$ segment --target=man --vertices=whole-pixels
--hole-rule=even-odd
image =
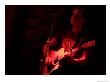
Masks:
[[[71,22],[72,29],[71,31],[69,30],[64,31],[59,34],[58,34],[53,38],[46,43],[43,48],[44,60],[44,62],[42,70],[42,74],[69,74],[73,73],[70,71],[74,71],[79,67],[77,66],[84,65],[86,63],[88,56],[88,51],[87,49],[82,51],[82,49],[80,52],[79,46],[83,44],[84,42],[84,36],[82,36],[82,31],[84,27],[86,21],[85,16],[85,9],[80,7],[75,7],[77,8],[72,9]],[[75,53],[72,53],[68,55],[68,53],[65,57],[64,53],[67,52],[72,52],[73,47]],[[55,70],[54,72],[51,68],[50,72],[49,70],[51,66],[49,65],[53,65],[57,71]],[[55,63],[54,60],[58,59],[57,60],[59,61]],[[57,54],[56,54],[55,50],[56,52],[57,50]],[[55,51],[53,51],[54,49]]]

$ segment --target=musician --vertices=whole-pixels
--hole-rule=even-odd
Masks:
[[[73,9],[72,8],[72,12],[70,20],[71,20],[71,30],[67,30],[59,33],[60,34],[57,34],[43,46],[43,51],[44,57],[45,57],[43,61],[44,61],[42,72],[42,74],[48,74],[46,75],[51,74],[72,74],[70,73],[77,74],[78,72],[78,71],[73,73],[72,71],[75,71],[85,64],[86,64],[88,57],[89,51],[88,49],[82,50],[79,49],[79,46],[83,44],[86,40],[85,41],[85,36],[83,36],[82,32],[84,28],[86,20],[85,13],[85,9],[81,7],[77,7]],[[59,68],[56,70],[50,73],[49,68],[50,70],[49,66],[51,65],[55,65],[54,61],[56,57],[57,58],[59,59],[56,59],[60,61],[58,63]],[[74,49],[74,53],[72,53],[68,55],[68,53],[65,57],[62,53],[67,52],[72,52],[72,49]],[[58,51],[58,52],[56,55],[54,51]],[[63,50],[64,48],[64,52]],[[83,67],[82,69],[84,69]],[[57,66],[56,67],[57,69]]]

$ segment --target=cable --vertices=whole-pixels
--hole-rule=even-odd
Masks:
[[[53,22],[51,25],[52,26],[51,31],[49,37],[46,42],[48,43],[52,35],[54,24]]]

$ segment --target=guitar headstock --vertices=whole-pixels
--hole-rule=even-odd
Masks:
[[[95,46],[96,42],[97,41],[93,40],[91,41],[90,41],[86,43],[85,43],[82,45],[80,46],[83,48],[87,48]]]

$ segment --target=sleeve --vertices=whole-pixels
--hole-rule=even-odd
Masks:
[[[67,33],[65,31],[61,31],[63,32],[56,33],[54,37],[50,40],[50,49],[53,50],[57,50],[61,47],[62,37],[63,36]]]

